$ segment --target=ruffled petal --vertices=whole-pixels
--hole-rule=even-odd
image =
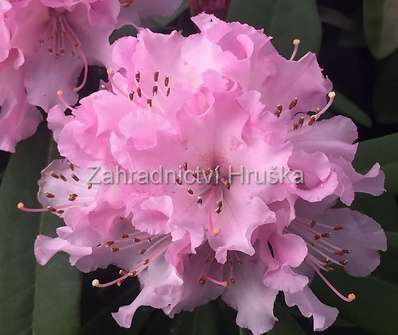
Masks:
[[[334,323],[336,319],[338,314],[338,309],[334,308],[328,306],[319,301],[310,288],[306,287],[301,291],[291,294],[289,293],[285,293],[285,298],[286,304],[290,307],[297,306],[304,317],[313,317],[313,327],[315,331],[323,331]]]

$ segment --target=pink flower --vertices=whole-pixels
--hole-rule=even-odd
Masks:
[[[190,0],[191,10],[192,14],[195,15],[202,13],[200,12],[205,12],[211,14],[213,14],[218,17],[222,19],[226,17],[227,15],[231,0]]]
[[[124,38],[116,42],[113,48],[113,69],[109,69],[111,90],[98,92],[82,100],[80,106],[72,110],[73,116],[65,117],[63,113],[66,103],[50,110],[49,120],[61,153],[75,164],[82,167],[119,165],[128,171],[167,169],[175,172],[181,167],[196,178],[195,184],[191,186],[176,178],[174,183],[153,188],[154,195],[170,197],[174,207],[170,220],[174,237],[189,233],[193,251],[205,238],[215,251],[217,260],[222,263],[226,262],[227,250],[234,250],[253,255],[255,251],[251,243],[252,232],[258,227],[275,221],[275,213],[268,206],[272,202],[287,200],[291,209],[298,198],[313,202],[320,201],[331,195],[339,196],[347,205],[352,202],[354,190],[379,194],[383,192],[382,184],[383,176],[377,165],[365,177],[356,173],[351,165],[356,149],[353,143],[357,139],[356,127],[348,118],[340,117],[318,121],[334,100],[330,82],[322,74],[314,55],[308,54],[298,61],[284,59],[273,48],[267,36],[251,27],[237,23],[229,24],[205,14],[193,18],[202,32],[185,38],[176,32],[169,35],[156,34],[142,29],[137,38]],[[229,171],[240,172],[243,168],[247,171],[271,171],[274,166],[288,171],[299,170],[304,172],[304,184],[284,181],[275,184],[265,183],[260,184],[247,179],[242,183],[238,177],[228,178]],[[212,179],[210,185],[203,185],[204,174],[220,176],[220,183]],[[318,112],[310,116],[310,110]],[[329,93],[329,102],[324,100]]]
[[[107,287],[138,275],[144,289],[131,305],[122,307],[114,316],[120,325],[129,327],[136,309],[143,304],[159,308],[171,316],[182,310],[190,310],[219,296],[238,311],[237,325],[251,329],[256,335],[270,330],[274,324],[273,303],[279,291],[283,292],[288,306],[298,305],[303,315],[314,318],[314,329],[326,329],[337,317],[337,310],[322,304],[308,287],[313,274],[318,274],[333,291],[345,301],[352,301],[354,296],[342,296],[321,272],[332,265],[343,266],[353,275],[367,275],[379,262],[378,250],[385,250],[385,234],[372,219],[348,209],[331,209],[338,199],[350,206],[356,191],[377,195],[383,192],[384,176],[377,164],[365,175],[358,174],[352,166],[357,146],[353,144],[357,137],[355,125],[344,116],[320,120],[334,100],[330,81],[324,77],[312,53],[294,61],[299,42],[295,39],[292,57],[288,60],[279,55],[262,32],[238,23],[226,23],[210,15],[202,14],[193,19],[201,32],[186,38],[175,32],[167,36],[140,29],[138,37],[123,38],[114,44],[109,79],[103,90],[82,99],[80,106],[71,108],[60,91],[60,104],[50,110],[48,120],[61,153],[70,161],[55,161],[43,172],[38,195],[44,209],[19,208],[29,211],[50,211],[63,217],[66,225],[58,229],[56,239],[39,235],[35,247],[36,258],[43,265],[58,251],[70,253],[70,262],[84,272],[112,264],[121,267],[121,276],[108,283],[92,282],[95,287]],[[94,185],[90,179],[90,168],[95,166],[112,171],[119,169],[126,172],[146,171],[151,173],[162,168],[175,173],[167,182],[141,184],[136,174],[132,184]],[[252,173],[270,172],[275,167],[283,169],[283,178],[273,182],[255,177]],[[303,172],[304,180],[297,180],[294,170]],[[64,116],[67,107],[73,115]],[[370,247],[368,240],[377,241]]]
[[[15,4],[8,14],[7,21],[12,37],[11,42],[13,47],[20,49],[25,58],[25,83],[30,104],[39,106],[46,110],[52,107],[58,102],[56,92],[63,89],[67,102],[75,103],[77,98],[76,92],[86,83],[88,64],[108,64],[109,46],[108,38],[115,26],[119,10],[119,4],[116,0],[106,1],[101,0],[92,1],[88,4],[81,1],[47,1],[31,0]],[[82,68],[84,69],[82,81],[78,82],[79,75]]]

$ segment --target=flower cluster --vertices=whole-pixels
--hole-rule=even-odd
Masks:
[[[93,0],[89,1],[77,0],[0,0],[0,127],[7,130],[0,133],[0,150],[13,151],[18,141],[32,135],[41,119],[41,113],[33,106],[38,106],[47,111],[57,103],[56,88],[62,89],[69,104],[77,101],[77,92],[85,85],[89,65],[110,65],[109,37],[113,30],[123,24],[139,24],[139,19],[157,15],[170,15],[178,6],[181,0],[160,0],[156,6],[149,0]],[[82,78],[78,79],[82,68],[83,70]]]
[[[366,276],[378,266],[380,250],[386,250],[386,238],[380,226],[372,219],[348,208],[335,208],[337,202],[349,206],[358,191],[378,195],[384,192],[384,176],[377,163],[365,176],[358,173],[351,167],[356,151],[357,130],[350,119],[340,116],[327,119],[323,116],[333,102],[335,95],[330,81],[324,77],[314,54],[310,53],[295,61],[299,41],[295,39],[292,57],[285,60],[272,46],[271,39],[262,32],[244,24],[224,22],[211,15],[201,14],[192,19],[200,31],[186,38],[176,31],[166,36],[141,28],[137,37],[124,37],[114,44],[108,70],[109,80],[101,90],[81,100],[79,107],[72,107],[61,84],[59,94],[60,103],[48,110],[48,121],[63,159],[54,161],[41,173],[39,196],[43,209],[28,209],[21,203],[18,208],[27,211],[49,211],[63,218],[65,225],[57,230],[57,238],[39,235],[34,246],[38,263],[45,264],[58,251],[70,254],[70,263],[85,273],[112,265],[120,266],[120,276],[108,284],[94,279],[93,286],[100,288],[121,284],[129,278],[138,276],[143,289],[130,305],[121,307],[113,316],[122,327],[130,327],[136,309],[144,305],[161,309],[170,317],[219,297],[238,311],[236,323],[241,327],[248,328],[256,335],[269,331],[276,321],[273,311],[276,295],[283,292],[287,306],[297,306],[304,316],[313,318],[314,330],[324,330],[336,320],[337,310],[320,302],[309,286],[314,273],[338,296],[348,303],[355,298],[354,292],[344,296],[327,279],[325,273],[339,266],[353,276]],[[92,167],[115,168],[129,170],[155,170],[160,167],[204,172],[197,175],[198,183],[187,185],[177,177],[175,183],[161,184],[95,185],[89,182]],[[263,170],[275,166],[304,172],[304,183],[250,184],[224,178],[227,166]],[[215,173],[221,178],[221,182],[201,183],[201,177]]]

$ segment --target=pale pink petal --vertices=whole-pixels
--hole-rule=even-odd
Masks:
[[[292,294],[288,293],[285,293],[285,300],[287,305],[291,307],[296,306],[298,307],[302,315],[308,318],[311,317],[313,318],[313,327],[315,331],[320,331],[324,330],[334,323],[336,319],[338,314],[338,309],[334,308],[328,306],[319,301],[310,288],[307,287],[301,291]]]

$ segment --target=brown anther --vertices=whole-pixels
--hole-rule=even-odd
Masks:
[[[51,174],[51,178],[52,177],[56,179],[59,179],[60,178],[59,175],[58,176],[55,172],[51,172],[50,176]]]
[[[147,103],[149,107],[152,107],[152,99],[147,99]]]
[[[154,74],[154,81],[157,82],[158,82],[159,78],[159,71],[156,71]]]
[[[342,230],[344,228],[341,226],[335,226],[333,229],[336,231]]]
[[[295,106],[296,108],[296,106],[298,102],[298,98],[296,97],[290,102],[289,106],[289,110],[292,110]]]
[[[56,208],[49,206],[48,205],[47,210],[51,212],[55,212],[58,210]]]
[[[218,215],[219,214],[222,212],[222,207],[217,207],[215,211]]]
[[[321,239],[321,235],[319,234],[315,234],[314,236],[314,240],[318,240]]]
[[[59,210],[55,211],[58,212],[56,213],[62,215],[64,212],[64,210]]]
[[[107,246],[111,246],[116,242],[113,241],[109,241],[107,242],[106,243]]]
[[[158,86],[153,86],[153,88],[152,92],[153,96],[157,95],[158,91]]]
[[[74,165],[71,163],[69,163],[69,167],[73,172],[74,170]]]
[[[345,255],[344,251],[342,250],[338,251],[337,250],[334,254],[337,256],[341,256]]]
[[[300,117],[299,121],[298,122],[298,128],[301,128],[303,126],[305,119],[304,117]]]
[[[72,174],[72,178],[77,182],[81,181],[80,180],[75,174]]]
[[[123,233],[122,238],[125,239],[129,238],[129,235],[128,234],[124,234]]]
[[[120,249],[116,247],[113,247],[112,250],[112,252],[118,252]]]
[[[167,88],[168,87],[170,82],[170,79],[167,75],[164,80],[164,84]]]
[[[330,233],[323,233],[322,232],[321,237],[326,238],[330,238]]]
[[[182,185],[182,183],[181,178],[177,176],[176,178],[176,182],[178,185]]]
[[[146,251],[146,249],[141,249],[139,252],[140,255],[143,255]]]
[[[283,110],[283,106],[279,104],[279,105],[276,106],[276,109],[274,113],[277,117],[281,117],[279,116],[281,115]]]
[[[197,202],[198,204],[202,204],[203,202],[203,200],[201,196],[198,196],[197,198]]]
[[[69,194],[68,199],[70,201],[75,201],[78,196],[77,194]]]
[[[147,259],[144,261],[144,265],[148,265],[150,261],[151,260]]]
[[[345,253],[343,254],[349,254],[351,251],[352,250],[346,249],[341,250]]]
[[[93,185],[90,183],[89,182],[88,186],[89,191],[91,189]]]
[[[131,102],[134,98],[134,92],[130,92],[129,95],[129,100],[131,100]]]
[[[223,206],[223,201],[222,200],[218,200],[216,203],[217,207],[218,207],[222,208]]]
[[[63,175],[61,173],[60,177],[65,183],[67,180],[67,178]]]
[[[166,96],[168,97],[169,96],[171,91],[170,87],[169,87],[166,92]]]
[[[137,88],[137,93],[140,98],[142,97],[142,91],[140,87]]]
[[[55,195],[51,193],[47,192],[46,191],[45,196],[48,198],[55,198]]]
[[[194,193],[191,187],[188,187],[187,192],[192,195],[194,194]]]
[[[184,162],[182,168],[183,166],[184,171],[187,171],[188,169],[188,163],[186,162]]]
[[[308,125],[311,126],[316,122],[317,118],[315,116],[311,116],[308,122]]]
[[[141,76],[140,72],[138,72],[135,74],[135,78],[138,83],[140,82]]]
[[[134,238],[133,241],[135,243],[137,243],[141,241],[139,238]]]

